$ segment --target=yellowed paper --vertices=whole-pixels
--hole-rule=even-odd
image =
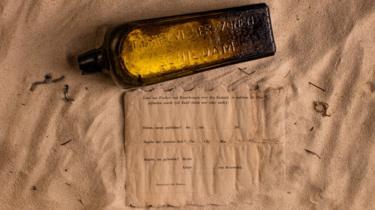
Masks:
[[[205,91],[201,89],[195,89],[191,91],[184,91],[180,89],[168,92],[160,90],[150,92],[138,91],[126,93],[124,98],[125,110],[125,138],[127,173],[126,183],[127,195],[127,203],[132,206],[141,207],[170,205],[174,206],[215,204],[222,205],[234,202],[251,202],[252,196],[265,191],[268,186],[281,184],[283,177],[283,151],[285,97],[282,89],[275,89],[263,91],[250,90],[247,86],[233,91],[228,91],[223,88],[219,88],[212,91]]]

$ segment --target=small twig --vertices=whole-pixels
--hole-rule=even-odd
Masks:
[[[73,140],[71,139],[65,142],[60,144],[62,146],[63,146],[71,142]]]
[[[54,83],[62,81],[66,78],[65,77],[64,75],[60,77],[52,80],[51,82]]]
[[[34,91],[35,90],[37,86],[46,84],[55,83],[59,82],[65,79],[65,76],[62,76],[58,78],[54,79],[52,79],[52,77],[50,73],[49,73],[44,76],[44,80],[40,81],[33,82],[29,90],[32,91]]]
[[[64,93],[64,100],[67,102],[72,102],[75,100],[68,95],[69,89],[69,85],[65,84],[64,87],[64,91],[63,89]]]
[[[327,91],[323,88],[319,87],[320,86],[313,84],[315,83],[309,82],[308,81],[309,84],[315,87],[324,92],[325,92]]]
[[[309,154],[317,156],[320,160],[321,158],[321,156],[314,152],[310,150],[306,149],[304,149],[306,153],[307,152]]]
[[[47,84],[51,81],[52,77],[50,73],[49,73],[44,76],[44,80],[40,81],[33,82],[30,88],[30,91],[34,91],[38,85]]]

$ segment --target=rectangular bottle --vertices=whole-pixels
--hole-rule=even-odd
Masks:
[[[192,14],[130,22],[114,28],[107,33],[103,46],[99,49],[95,49],[78,56],[78,63],[83,74],[98,72],[104,70],[109,71],[116,83],[125,88],[148,85],[200,72],[222,66],[264,57],[274,55],[276,49],[273,36],[269,11],[267,5],[263,4],[252,5]]]

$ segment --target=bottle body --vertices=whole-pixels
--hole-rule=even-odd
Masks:
[[[117,27],[108,32],[100,52],[101,56],[96,56],[96,62],[100,63],[101,67],[109,70],[116,83],[125,88],[152,84],[204,71],[212,68],[273,55],[276,49],[274,43],[268,7],[264,4],[254,5],[178,16],[131,22]]]

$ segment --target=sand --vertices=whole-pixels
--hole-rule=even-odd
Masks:
[[[134,20],[208,10],[255,3],[260,1],[164,1],[160,0],[146,1],[46,1],[23,1],[1,0],[0,8],[0,209],[127,209],[126,202],[123,109],[122,98],[124,91],[116,87],[108,76],[100,75],[81,76],[72,59],[76,55],[95,46],[101,38],[99,27]],[[375,175],[375,63],[374,58],[375,4],[370,0],[306,1],[302,0],[274,1],[265,1],[270,7],[277,49],[277,54],[273,57],[231,66],[155,86],[167,89],[176,85],[188,88],[205,84],[232,86],[245,76],[237,67],[257,72],[240,81],[252,85],[258,84],[261,88],[283,87],[287,92],[285,156],[285,178],[282,191],[275,192],[273,196],[264,196],[250,204],[235,204],[228,206],[191,206],[183,209],[249,209],[254,208],[275,209],[375,209]],[[29,91],[33,82],[42,80],[49,72],[54,79],[64,75],[63,81],[38,86],[34,91]],[[69,84],[69,96],[75,100],[67,103],[64,99],[64,87]],[[328,106],[326,117],[314,103]]]

